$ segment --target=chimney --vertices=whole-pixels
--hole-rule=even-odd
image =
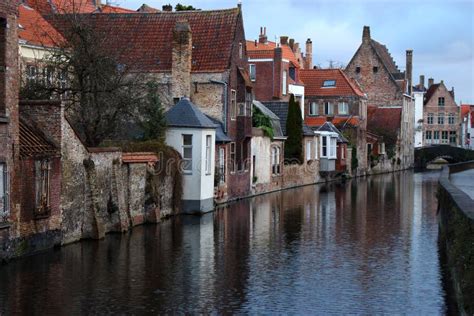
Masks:
[[[280,36],[280,44],[283,45],[287,45],[288,41],[288,36]]]
[[[258,45],[258,41],[256,39],[254,43],[255,47],[259,46]]]
[[[273,61],[274,59],[273,68],[273,73],[276,74],[273,81],[273,98],[276,99],[281,99],[282,95],[281,96],[282,90],[282,60],[283,56],[281,47],[276,47],[274,50],[274,54]]]
[[[428,88],[432,87],[430,86],[434,84],[434,79],[433,78],[429,78],[428,81]]]
[[[365,43],[369,43],[371,39],[370,31],[370,27],[368,26],[364,26],[363,31],[362,42]]]
[[[171,87],[173,99],[185,97],[190,97],[191,87],[192,50],[192,33],[189,24],[187,20],[178,20],[173,31],[172,54],[172,69],[171,73],[172,77],[171,79],[172,87]]]
[[[172,12],[173,7],[171,6],[173,5],[169,4],[167,5],[163,5],[162,7],[162,11],[168,12]]]
[[[424,75],[420,75],[419,86],[419,88],[423,90],[424,88],[424,82],[425,78]]]
[[[262,28],[262,27],[260,28],[259,43],[266,44],[267,42],[266,27]]]
[[[413,86],[412,77],[412,70],[413,54],[413,50],[406,50],[406,63],[405,78],[407,82],[408,88],[407,92],[410,96],[412,93]]]
[[[312,56],[312,42],[310,38],[308,38],[306,42],[306,46],[305,63],[304,68],[307,69],[311,69],[313,65]]]

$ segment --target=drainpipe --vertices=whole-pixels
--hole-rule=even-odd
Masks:
[[[228,83],[223,81],[217,80],[210,80],[211,84],[212,83],[220,84],[224,86],[224,116],[223,121],[224,127],[224,131],[226,134],[228,130],[227,125],[227,117],[228,97],[227,98]]]

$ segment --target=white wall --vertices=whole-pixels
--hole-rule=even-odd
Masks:
[[[261,136],[253,136],[251,140],[251,144],[252,160],[255,155],[256,162],[254,166],[254,176],[257,176],[257,182],[254,184],[261,183],[269,183],[271,180],[271,140],[269,137]]]
[[[415,92],[413,93],[414,97],[415,101],[414,100],[415,106],[414,126],[415,130],[415,148],[424,146],[423,133],[423,122],[418,124],[419,120],[423,120],[423,101],[424,93],[422,92]]]
[[[288,87],[288,91],[290,94],[294,94],[296,98],[297,97],[301,98],[300,106],[303,120],[304,118],[304,110],[305,102],[304,93],[305,91],[304,86],[300,85],[289,84]]]
[[[213,197],[214,188],[215,148],[215,129],[210,129],[182,128],[168,127],[166,134],[166,143],[178,151],[183,156],[182,135],[185,134],[193,135],[192,162],[192,174],[183,174],[184,185],[183,188],[183,200],[205,200]],[[206,142],[206,136],[211,134],[211,170],[210,174],[205,174]]]

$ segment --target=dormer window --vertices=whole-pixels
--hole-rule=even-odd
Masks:
[[[290,67],[289,70],[289,74],[290,78],[294,81],[296,81],[296,71],[295,67]]]
[[[335,87],[336,85],[336,80],[325,80],[323,83],[322,87]]]

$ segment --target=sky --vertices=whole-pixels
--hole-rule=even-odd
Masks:
[[[254,40],[258,38],[260,27],[266,26],[268,39],[273,41],[281,36],[290,36],[303,47],[307,38],[311,38],[313,45],[313,64],[327,68],[330,62],[346,65],[351,59],[361,42],[362,30],[364,25],[370,26],[372,38],[386,45],[401,71],[405,70],[405,49],[413,49],[413,80],[416,85],[420,75],[425,75],[425,85],[429,78],[434,78],[435,84],[442,79],[448,88],[454,87],[456,103],[474,103],[474,0],[304,0],[242,0],[242,5],[246,40]],[[162,5],[181,3],[205,10],[237,7],[237,0],[182,0],[178,1],[138,0],[109,0],[113,4],[132,9],[136,9],[144,3],[161,10]]]

